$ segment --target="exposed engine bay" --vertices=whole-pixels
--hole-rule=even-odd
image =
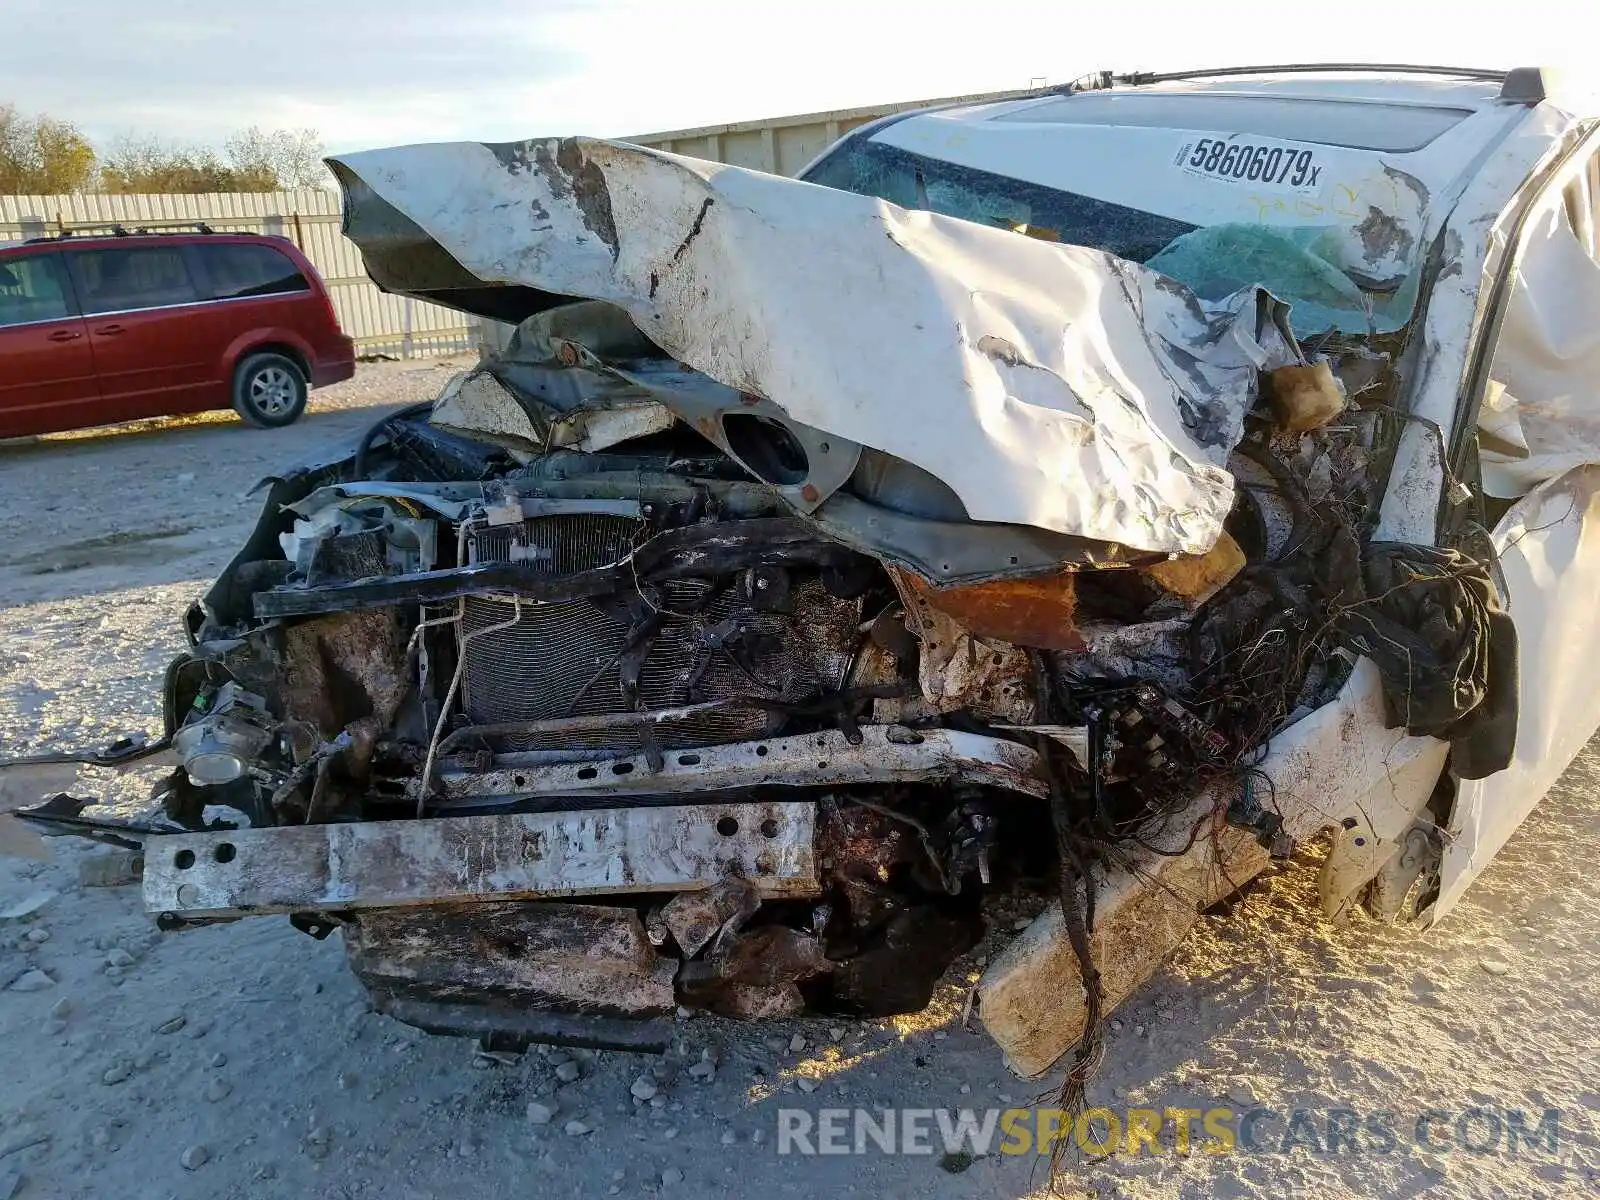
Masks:
[[[146,839],[145,900],[167,928],[279,912],[320,937],[341,926],[352,965],[385,1011],[432,1030],[646,1048],[666,1038],[658,1019],[680,1004],[748,1018],[811,1012],[885,1015],[923,1008],[948,965],[983,937],[988,900],[1026,890],[1052,897],[1050,936],[1070,947],[1074,972],[1052,986],[1082,1000],[1082,1019],[1037,1012],[1030,1021],[1069,1026],[1087,1065],[1098,1020],[1137,980],[1106,990],[1096,899],[1141,878],[1145,857],[1207,856],[1208,885],[1176,900],[1192,916],[1302,838],[1333,827],[1367,867],[1335,903],[1426,900],[1426,811],[1363,809],[1368,777],[1416,771],[1426,801],[1449,743],[1459,778],[1503,767],[1515,730],[1515,637],[1472,550],[1374,541],[1403,417],[1392,407],[1404,334],[1295,340],[1279,302],[1256,288],[1212,304],[1135,265],[1085,251],[1069,262],[1106,331],[1147,320],[1134,338],[1103,337],[1097,375],[1044,372],[1027,337],[974,339],[969,361],[999,380],[1006,419],[1097,464],[1042,480],[1037,522],[975,518],[972,473],[958,487],[913,457],[938,458],[905,411],[893,451],[802,420],[723,361],[683,362],[682,336],[646,336],[647,317],[615,296],[547,306],[520,324],[509,349],[452,382],[435,402],[384,418],[355,447],[271,481],[258,529],[187,620],[192,650],[168,670],[164,708],[177,766],[158,793],[167,822]],[[979,1013],[1030,1073],[1054,1059],[1013,1030],[1015,962],[992,964]],[[1404,728],[1379,748],[1343,734],[1349,778],[1322,787],[1309,770],[1331,730],[1371,715],[1373,728]],[[920,235],[994,240],[1042,263],[1075,249],[932,217]],[[582,197],[589,164],[561,146],[513,160]],[[1071,380],[1090,414],[1052,423],[1027,414]],[[590,195],[581,212],[609,254],[629,241]],[[95,831],[82,803],[62,798],[31,814]],[[996,437],[988,449],[1025,474],[1041,450]]]

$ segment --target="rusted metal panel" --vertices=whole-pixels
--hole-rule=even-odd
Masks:
[[[433,1002],[485,997],[485,1007],[524,1007],[607,1016],[646,1017],[671,1012],[675,1002],[673,983],[678,961],[656,954],[634,909],[564,903],[495,903],[416,910],[391,910],[366,913],[345,928],[344,938],[352,969],[375,995]]]
[[[815,895],[818,887],[814,849],[815,807],[807,802],[629,808],[397,821],[321,824],[160,837],[147,846],[143,896],[149,911],[197,919],[305,911],[342,911],[516,899],[691,890],[710,886],[730,873],[740,873],[768,897]]]
[[[1086,644],[1076,625],[1076,571],[1066,571],[1023,579],[1001,580],[976,585],[934,589],[909,571],[896,571],[897,577],[916,603],[928,605],[955,619],[975,636],[994,639],[1025,647],[1080,651]]]

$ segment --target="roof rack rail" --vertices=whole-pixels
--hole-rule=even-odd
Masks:
[[[211,234],[216,231],[204,221],[167,220],[163,221],[145,221],[131,227],[120,222],[96,222],[76,224],[69,227],[63,227],[55,234],[28,239],[29,243],[69,240],[85,236],[98,237],[125,237],[155,234],[174,234],[188,232]]]
[[[1514,72],[1506,70],[1410,64],[1302,63],[1230,67],[1159,73],[1155,72],[1118,73],[1110,71],[1093,72],[1052,90],[1067,94],[1085,91],[1104,90],[1116,85],[1138,86],[1155,83],[1273,73],[1278,74],[1344,73],[1361,72],[1437,75],[1501,82]]]

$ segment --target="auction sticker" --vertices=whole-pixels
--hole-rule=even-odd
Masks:
[[[1269,141],[1237,134],[1226,137],[1206,137],[1184,143],[1174,159],[1174,165],[1190,174],[1220,181],[1302,193],[1316,192],[1320,187],[1324,161],[1314,149],[1292,144]]]

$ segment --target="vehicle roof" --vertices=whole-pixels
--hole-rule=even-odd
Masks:
[[[1502,79],[1486,77],[1487,73],[1457,74],[1445,72],[1386,72],[1381,68],[1278,71],[1267,68],[1249,73],[1190,78],[1171,78],[1104,89],[1091,87],[1074,93],[1074,97],[1102,95],[1183,96],[1196,94],[1390,105],[1430,104],[1477,109],[1500,103]],[[1050,94],[965,106],[961,110],[980,120],[1069,98],[1059,89]]]
[[[140,248],[178,243],[225,244],[269,244],[279,249],[294,251],[298,249],[291,240],[280,235],[246,232],[223,232],[173,231],[123,234],[90,234],[47,237],[22,241],[0,242],[0,257],[12,257],[21,252],[33,253],[58,249]]]
[[[1497,72],[1339,65],[1334,67],[1242,68],[1168,76],[1093,76],[1075,85],[997,101],[956,104],[886,118],[851,135],[855,139],[1203,226],[1232,223],[1355,229],[1375,210],[1403,225],[1409,238],[1418,239],[1514,129],[1536,126],[1550,139],[1575,119],[1543,97],[1550,79],[1538,69]],[[1217,170],[1211,149],[1220,143],[1229,150],[1228,170]],[[1300,163],[1290,174],[1262,169],[1262,154],[1277,164]]]

